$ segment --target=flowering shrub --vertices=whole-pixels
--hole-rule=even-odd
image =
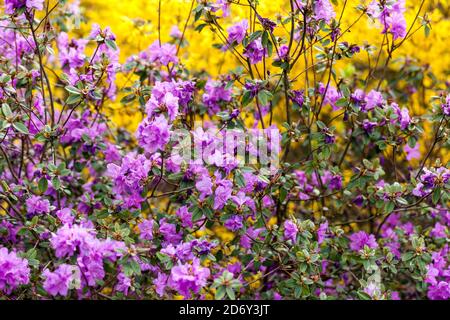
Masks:
[[[407,24],[405,0],[367,1],[354,8],[360,13],[349,26],[341,22],[348,0],[287,1],[289,9],[275,18],[261,16],[258,1],[193,1],[182,30],[174,26],[166,43],[160,37],[122,62],[116,36],[110,28],[92,24],[90,34],[81,36],[71,29],[82,19],[77,3],[5,0],[4,14],[0,21],[1,63],[0,67],[1,135],[0,295],[5,298],[60,299],[409,299],[448,299],[450,295],[449,263],[448,265],[450,172],[441,151],[448,150],[449,84],[434,76],[433,91],[426,114],[416,114],[410,107],[413,93],[424,89],[424,69],[415,61],[398,59],[395,51],[419,32],[431,32],[422,2],[413,21]],[[188,46],[185,35],[189,25],[200,33],[215,33],[217,43],[210,46],[232,55],[239,66],[216,76],[184,65],[179,50]],[[364,20],[375,25],[384,42],[379,46],[343,41],[343,37]],[[110,120],[112,102],[119,101],[123,109],[136,109],[140,122],[134,133]],[[369,58],[352,72],[337,74],[335,65],[348,63],[361,54]],[[251,15],[225,28],[222,21],[232,19],[232,8],[245,7]],[[426,153],[420,152],[419,145],[425,145]]]

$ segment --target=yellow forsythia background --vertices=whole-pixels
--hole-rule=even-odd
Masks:
[[[117,37],[117,41],[121,51],[121,58],[123,62],[129,56],[147,48],[150,44],[158,38],[158,21],[160,17],[160,34],[163,42],[170,40],[170,31],[176,24],[182,31],[192,4],[192,0],[161,0],[161,14],[158,14],[159,0],[81,0],[81,6],[88,19],[87,23],[80,26],[83,34],[87,32],[93,22],[99,23],[103,27],[110,26]],[[427,14],[427,19],[431,21],[431,32],[427,38],[423,28],[417,32],[394,53],[393,60],[398,57],[407,56],[418,61],[420,65],[429,64],[430,70],[442,80],[448,80],[450,67],[450,0],[426,0],[420,16]],[[229,53],[224,53],[211,47],[213,43],[221,43],[212,32],[206,28],[200,33],[194,30],[192,15],[184,38],[190,43],[186,48],[181,50],[180,54],[181,62],[191,69],[198,70],[205,70],[213,75],[233,69],[236,65],[236,59]],[[364,15],[341,40],[363,46],[366,42],[379,48],[383,39],[380,28]],[[278,16],[288,16],[288,0],[261,0],[258,9],[262,15],[276,21]],[[124,110],[117,101],[115,121],[117,125],[125,125],[131,129],[135,128],[140,120],[132,110]],[[354,8],[360,4],[368,4],[370,0],[349,0],[341,22],[344,30],[354,22],[361,13]],[[230,16],[221,22],[226,26],[249,17],[249,7],[232,5],[232,11]],[[421,0],[406,0],[408,28],[411,24],[421,3]],[[424,110],[418,104],[407,106],[416,114],[422,114]],[[352,69],[347,60],[338,66],[343,71]],[[342,9],[343,1],[339,1],[335,8],[338,17]],[[367,60],[365,53],[360,53],[355,59]],[[285,31],[281,28],[276,29],[282,36]],[[414,29],[420,25],[421,20],[417,19]],[[194,0],[195,7],[198,1]]]

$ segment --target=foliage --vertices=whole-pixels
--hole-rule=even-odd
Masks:
[[[261,13],[259,1],[193,1],[183,26],[172,30],[169,41],[160,28],[156,39],[147,47],[121,58],[116,36],[111,28],[92,24],[89,35],[73,30],[84,18],[77,3],[7,0],[0,23],[1,63],[0,67],[1,137],[0,293],[4,298],[127,299],[162,298],[215,299],[449,299],[450,293],[448,266],[450,172],[443,153],[448,151],[450,96],[444,75],[434,75],[416,60],[395,55],[419,33],[433,34],[423,1],[412,13],[403,1],[370,1],[349,9],[350,2],[290,0],[274,20]],[[214,41],[206,35],[208,49],[235,60],[230,71],[215,73],[182,62],[195,44],[184,35],[189,24],[201,35],[214,34]],[[347,41],[351,28],[366,21],[383,39],[382,45]],[[136,130],[110,119],[117,106],[139,119]],[[250,18],[233,21],[233,10],[248,10]],[[241,132],[246,136],[233,136],[230,149],[222,149],[224,137]],[[357,10],[350,23],[344,16],[345,10]],[[260,144],[264,142],[271,159],[265,159]],[[418,102],[426,111],[418,114],[412,110]],[[181,157],[180,150],[192,156]],[[424,79],[434,79],[430,86]]]

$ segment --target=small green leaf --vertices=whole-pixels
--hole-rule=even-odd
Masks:
[[[12,113],[12,112],[8,104],[4,103],[2,105],[2,111],[5,117],[11,117]]]
[[[116,51],[117,50],[117,46],[115,42],[115,41],[108,39],[106,41],[105,39],[105,44],[110,48]]]
[[[439,202],[441,193],[441,188],[439,187],[435,189],[432,196],[432,200],[433,204],[437,204]]]
[[[81,94],[81,91],[77,88],[73,86],[67,86],[65,87],[66,91],[67,91],[72,94],[79,95]]]
[[[39,180],[38,185],[38,187],[40,192],[43,193],[47,190],[48,186],[48,182],[46,178],[44,177],[43,177]]]
[[[22,123],[18,122],[14,122],[16,123],[13,123],[13,127],[18,131],[23,134],[29,134],[28,128]]]
[[[231,300],[235,300],[235,294],[232,288],[230,287],[226,287],[226,292],[228,296]]]
[[[219,287],[218,287],[215,293],[215,299],[217,300],[221,300],[225,295],[226,291],[225,287],[221,286]]]
[[[72,94],[67,98],[66,102],[68,105],[72,105],[77,103],[81,100],[82,96],[77,94]]]

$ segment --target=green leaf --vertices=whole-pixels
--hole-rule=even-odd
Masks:
[[[326,126],[323,122],[319,120],[319,121],[316,122],[316,124],[319,129],[323,129],[327,127]]]
[[[13,122],[13,127],[18,131],[23,134],[29,134],[28,128],[22,123],[20,122],[15,122],[14,124]]]
[[[341,107],[343,107],[347,105],[347,100],[344,96],[344,98],[340,98],[336,103],[336,106]]]
[[[258,98],[261,103],[263,106],[267,106],[269,102],[272,98],[272,94],[268,91],[267,90],[263,90],[258,93]]]
[[[230,287],[226,287],[226,292],[228,296],[231,300],[235,300],[235,294],[232,288]]]
[[[388,214],[392,212],[393,211],[395,207],[395,203],[391,201],[390,201],[386,203],[384,208],[384,212]]]
[[[81,101],[82,96],[80,95],[75,94],[71,94],[71,96],[70,94],[66,101],[67,104],[70,105],[78,103],[80,101]]]
[[[415,255],[415,253],[411,252],[406,252],[408,253],[404,253],[401,258],[402,260],[402,261],[406,262],[412,260]]]
[[[243,96],[242,99],[242,104],[243,106],[247,106],[253,99],[253,97],[249,91],[246,91]]]
[[[58,177],[54,177],[52,180],[52,185],[54,189],[59,190],[61,187],[61,183],[59,178]]]
[[[261,40],[263,47],[265,47],[266,48],[268,43],[269,35],[267,31],[264,31],[263,35],[262,36],[262,40]]]
[[[4,103],[2,105],[2,111],[5,117],[9,118],[10,116],[11,118],[12,112],[8,104]]]
[[[221,300],[225,295],[226,291],[225,287],[221,286],[217,288],[215,294],[215,299],[217,300]]]
[[[38,185],[38,187],[40,192],[43,193],[47,190],[48,186],[48,182],[46,178],[44,177],[43,177],[39,180]]]
[[[79,95],[81,95],[81,91],[77,88],[73,86],[67,86],[65,87],[66,91],[67,91],[72,94]]]
[[[116,49],[118,49],[116,44],[115,41],[108,39],[106,41],[105,39],[105,44],[110,48],[116,51],[118,50]]]
[[[440,199],[441,192],[441,188],[439,187],[437,187],[434,191],[432,196],[432,200],[433,204],[437,204]]]
[[[359,299],[364,300],[372,300],[372,299],[367,293],[363,292],[357,292],[357,294],[359,298]]]

